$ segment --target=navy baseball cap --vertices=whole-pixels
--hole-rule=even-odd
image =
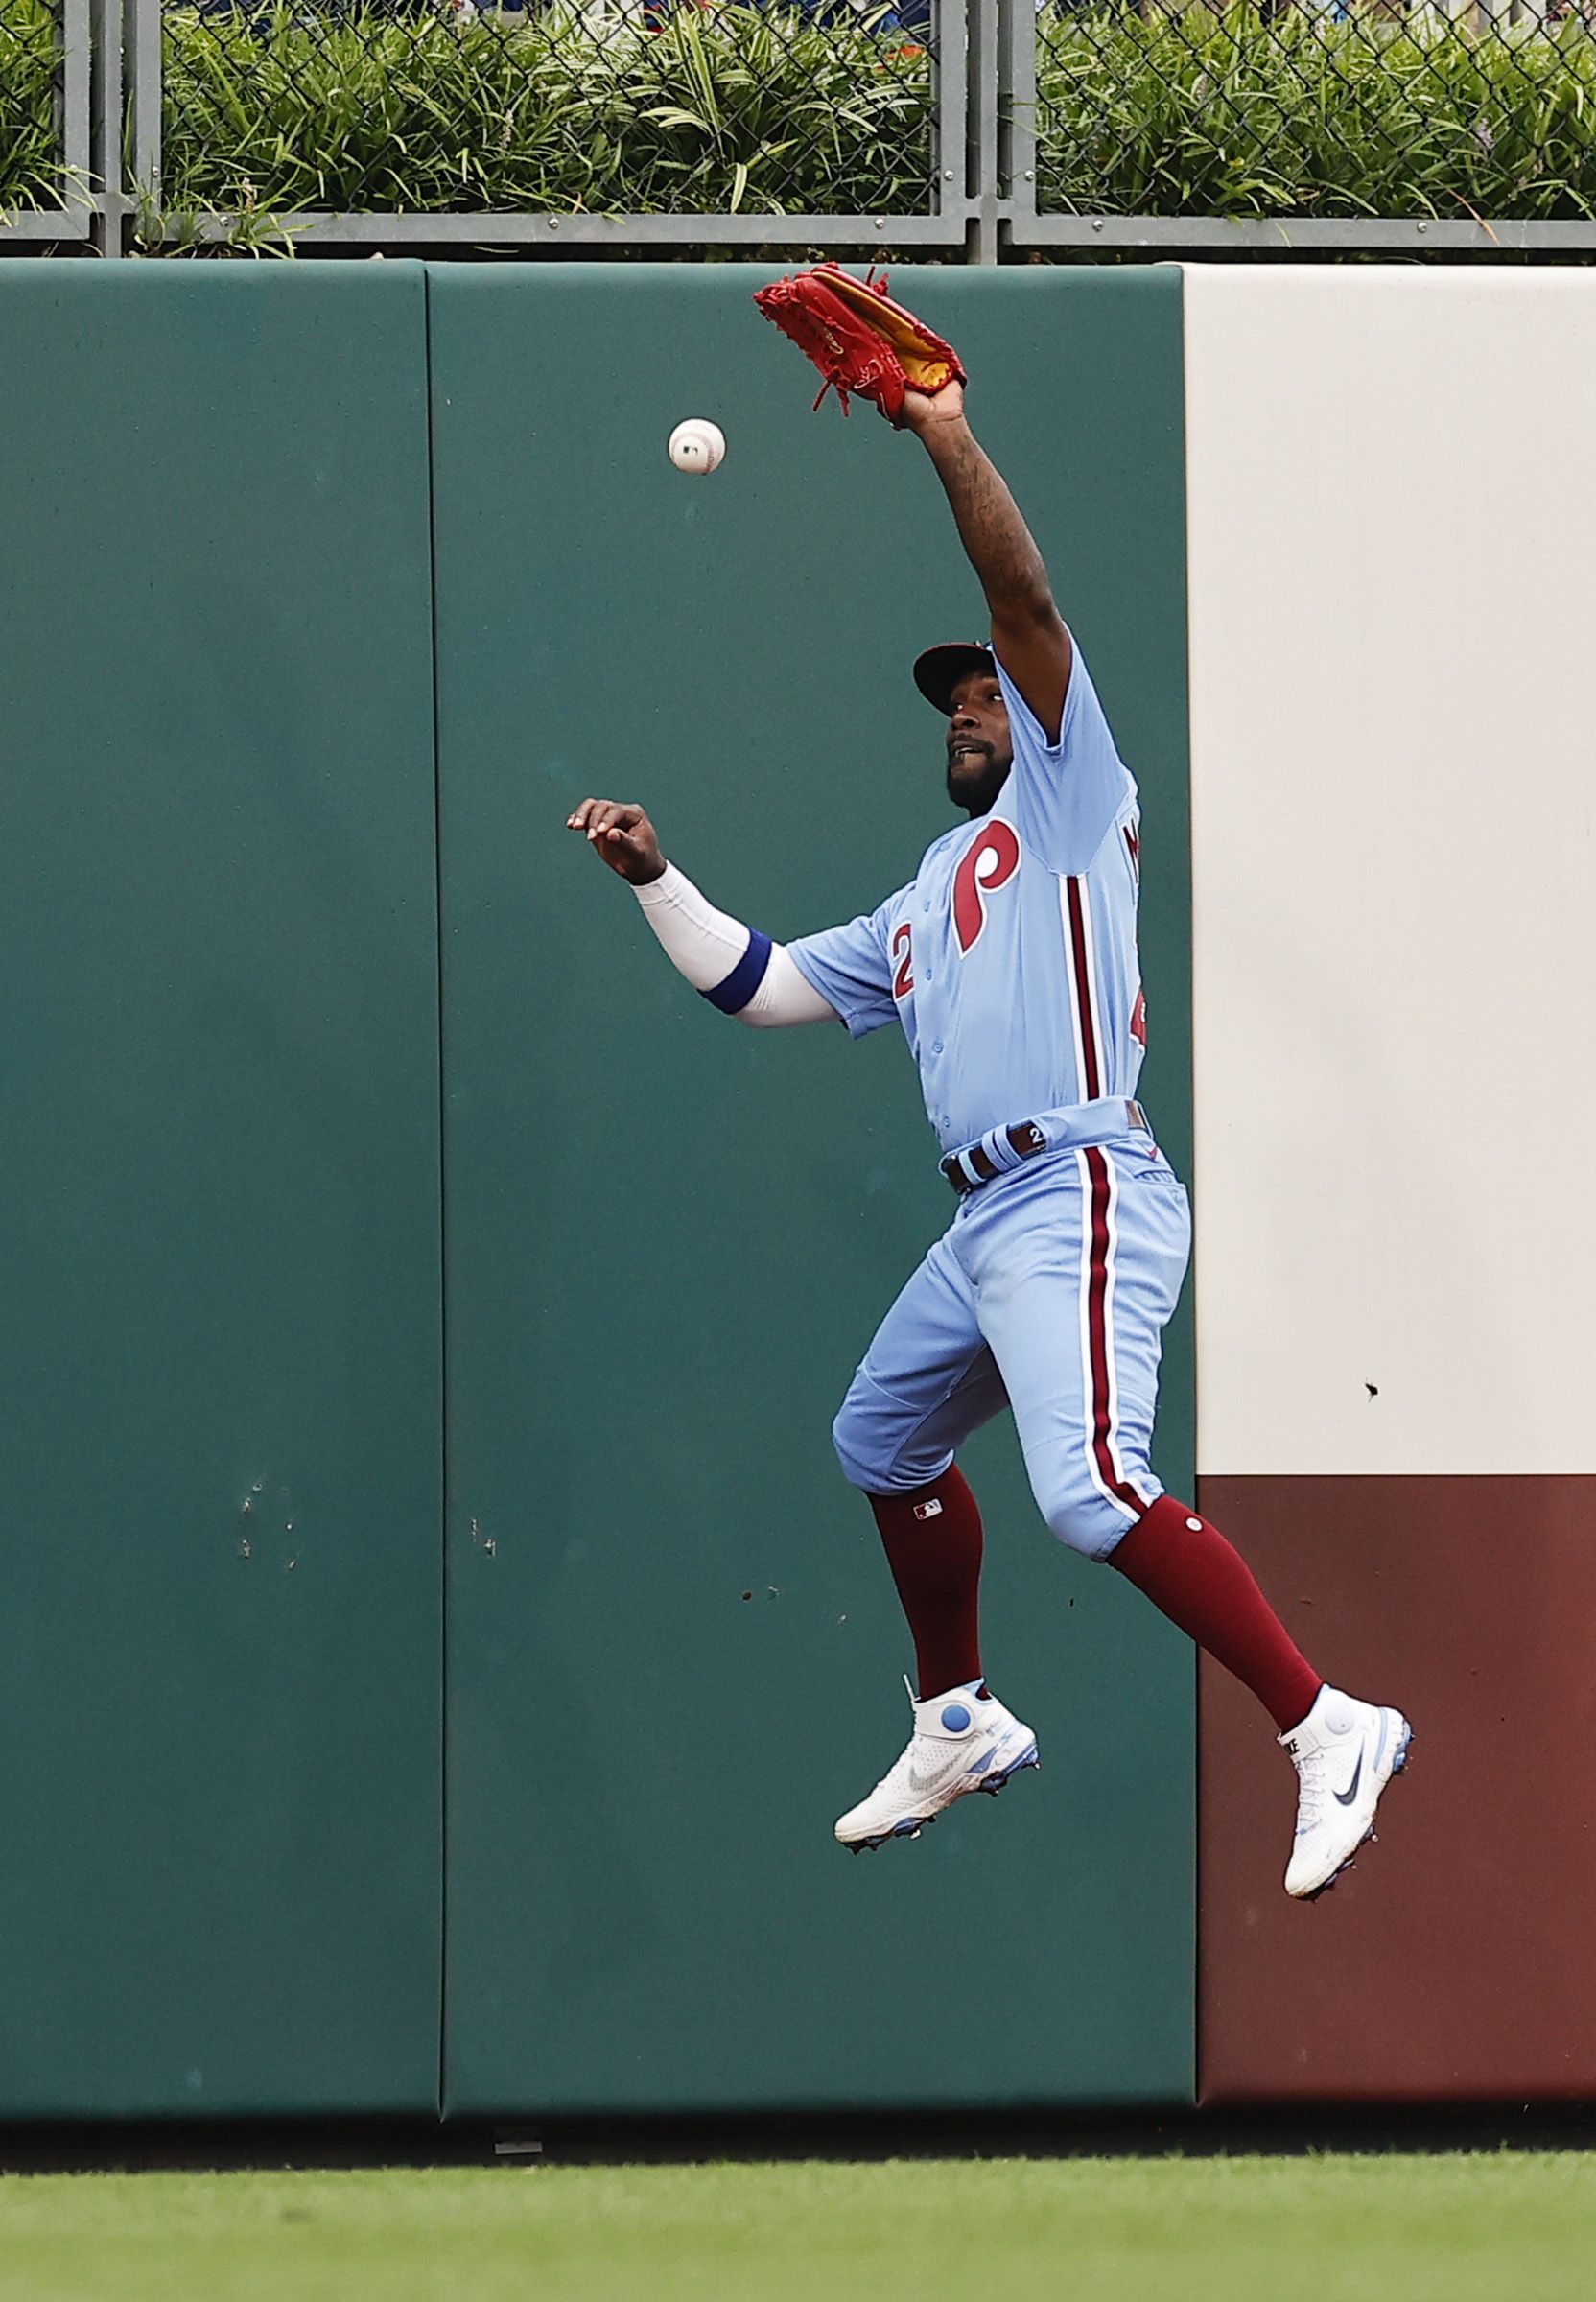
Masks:
[[[944,716],[951,716],[952,691],[971,671],[993,671],[995,661],[993,649],[987,642],[941,644],[922,653],[913,664],[913,678],[922,694]]]

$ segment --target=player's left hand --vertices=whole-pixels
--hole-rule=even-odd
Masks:
[[[638,805],[586,797],[567,819],[567,828],[582,833],[605,864],[633,886],[647,884],[662,876],[667,866],[655,831],[645,811]]]
[[[905,388],[899,427],[919,434],[941,423],[961,419],[964,411],[964,384],[951,380],[934,395],[928,395]]]

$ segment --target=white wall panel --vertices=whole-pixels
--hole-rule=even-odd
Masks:
[[[1596,1471],[1596,277],[1585,271],[1186,268],[1200,1468],[1211,1473]]]

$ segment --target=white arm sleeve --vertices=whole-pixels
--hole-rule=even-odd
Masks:
[[[765,974],[748,1004],[740,1011],[739,1020],[755,1027],[782,1026],[840,1020],[835,1009],[804,976],[785,945],[773,942]]]
[[[756,1028],[838,1020],[835,1009],[806,979],[783,945],[772,943],[711,904],[686,875],[669,863],[659,879],[633,889],[647,922],[675,967],[703,995]],[[731,983],[756,952],[757,946],[767,953],[763,969],[752,967],[752,989]]]

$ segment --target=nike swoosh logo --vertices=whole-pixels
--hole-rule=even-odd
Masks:
[[[1337,1802],[1346,1807],[1350,1805],[1354,1800],[1360,1782],[1364,1752],[1360,1751],[1356,1768],[1346,1792],[1333,1794]]]
[[[938,1789],[956,1774],[964,1771],[968,1764],[968,1756],[961,1751],[948,1760],[924,1772],[911,1763],[908,1773],[910,1785],[917,1792]]]

